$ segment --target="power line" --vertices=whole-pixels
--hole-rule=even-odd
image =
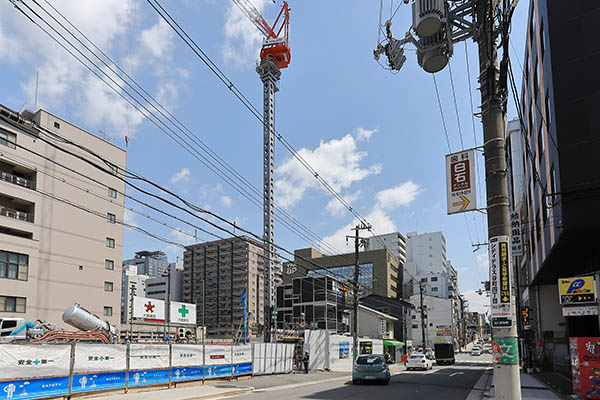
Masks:
[[[457,123],[461,146],[461,150],[464,150],[464,144],[461,125],[460,120],[457,102],[456,97],[454,82],[451,65],[451,62],[448,63],[451,86],[453,97],[456,116]]]
[[[435,90],[436,95],[439,109],[443,126],[445,136],[449,153],[451,153],[451,149],[449,139],[448,132],[443,112],[437,83],[434,72],[431,75],[433,79]]]

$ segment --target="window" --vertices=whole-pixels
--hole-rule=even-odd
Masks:
[[[113,248],[115,248],[115,239],[107,237],[106,240],[106,247]]]
[[[112,292],[113,290],[113,282],[104,281],[104,291],[108,292]]]
[[[538,160],[541,167],[542,163],[542,157],[545,150],[544,137],[543,135],[544,131],[543,126],[540,122],[539,126],[538,137]]]
[[[116,190],[112,188],[108,188],[108,193],[109,197],[110,197],[114,199],[118,198],[117,197],[117,192]]]
[[[114,261],[109,259],[106,259],[105,262],[105,269],[110,270],[114,270]]]
[[[118,167],[115,165],[111,163],[107,163],[109,167],[110,172],[114,175],[117,175],[118,173]]]
[[[28,281],[28,255],[4,251],[0,251],[0,278]]]
[[[107,213],[107,220],[109,223],[113,223],[113,225],[116,221],[116,217],[115,214],[109,213]]]
[[[83,265],[79,265],[79,270],[83,270],[84,269]]]
[[[104,311],[103,315],[106,316],[112,316],[113,314],[113,310],[111,306],[104,306]]]
[[[7,312],[26,313],[26,298],[20,297],[0,296],[0,312]]]
[[[1,144],[10,148],[15,149],[16,147],[16,135],[13,133],[3,129],[0,129],[0,144]]]
[[[59,123],[55,121],[53,125],[55,127],[53,128],[60,129],[60,123]]]
[[[539,35],[540,39],[540,45],[541,59],[543,63],[546,44],[545,42],[544,23],[543,19],[540,23]]]
[[[421,278],[421,282],[427,282],[427,278]]]
[[[416,315],[412,315],[411,317],[412,319],[416,319]]]
[[[437,282],[438,281],[438,277],[431,277],[431,282]]]
[[[417,324],[413,324],[412,327],[414,329],[418,329],[418,325]]]
[[[432,287],[431,291],[433,292],[437,292],[438,290],[438,288],[436,287]]]
[[[550,90],[546,89],[545,100],[545,120],[547,132],[547,134],[550,134],[549,129],[551,122],[550,101],[549,95],[549,91]]]

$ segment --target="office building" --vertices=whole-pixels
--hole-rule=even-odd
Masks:
[[[519,114],[522,118],[520,146],[523,150],[517,155],[511,148],[508,154],[513,156],[508,167],[516,172],[510,181],[513,207],[521,212],[521,229],[523,237],[523,255],[517,261],[521,307],[529,307],[530,324],[520,329],[530,350],[534,349],[536,341],[544,341],[542,364],[548,368],[569,371],[571,366],[565,361],[569,337],[598,337],[600,331],[597,303],[578,304],[587,307],[589,315],[563,316],[569,312],[569,306],[559,303],[558,279],[597,274],[600,251],[597,239],[600,235],[600,169],[598,163],[600,112],[600,80],[596,78],[600,57],[599,44],[596,25],[600,17],[600,3],[582,0],[561,1],[532,0],[529,9]],[[521,175],[524,187],[518,187]],[[533,361],[530,356],[526,365],[532,365]]]
[[[161,251],[140,251],[135,253],[134,258],[123,261],[123,266],[129,265],[133,265],[137,267],[137,274],[147,275],[153,277],[158,277],[163,276],[164,272],[169,268],[169,262],[166,254]]]
[[[147,297],[146,292],[146,281],[151,277],[147,275],[138,274],[137,266],[133,265],[128,265],[123,267],[122,275],[121,298],[121,323],[126,323],[130,322],[130,313],[132,312],[133,296],[143,297]]]
[[[168,268],[161,277],[149,277],[146,281],[146,297],[166,301],[168,296],[170,301],[181,302],[183,301],[183,281],[184,269],[183,264],[174,263],[170,263]]]
[[[247,296],[246,310],[251,315],[248,324],[255,327],[264,326],[265,318],[264,312],[265,284],[263,250],[263,244],[247,237],[237,237],[187,246],[184,255],[184,272],[183,295],[184,302],[197,304],[197,324],[206,327],[208,337],[229,339],[234,335],[240,335],[243,321],[243,312],[242,293],[245,289]],[[258,334],[258,328],[251,331]]]
[[[398,260],[402,266],[406,261],[406,240],[402,234],[398,232],[391,233],[379,235],[375,235],[368,238],[364,248],[366,251],[382,249],[388,249]]]
[[[75,302],[115,325],[119,322],[121,290],[119,282],[123,240],[123,226],[117,222],[123,221],[124,183],[115,175],[126,166],[126,151],[44,110],[33,112],[26,110],[20,114],[0,105],[0,317],[20,317],[30,321],[39,319],[64,327],[61,314]],[[86,148],[93,149],[105,162],[73,145],[49,138],[50,133],[58,135]],[[86,160],[104,167],[109,166],[111,171],[104,172],[80,159],[60,150],[64,148]]]

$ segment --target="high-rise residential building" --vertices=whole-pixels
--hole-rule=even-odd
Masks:
[[[415,232],[407,233],[406,248],[406,259],[407,269],[414,271],[415,276],[420,277],[426,274],[439,273],[448,274],[447,268],[446,249],[446,241],[442,232],[436,232],[419,234]]]
[[[386,297],[403,298],[403,271],[398,260],[392,253],[385,249],[379,249],[359,252],[359,281],[365,296],[374,293]],[[290,284],[295,277],[308,276],[319,276],[328,275],[341,282],[348,282],[353,281],[355,253],[326,256],[313,248],[294,250],[294,263],[284,263],[283,284]]]
[[[406,261],[406,240],[402,234],[397,232],[372,236],[368,238],[364,248],[367,252],[369,250],[388,249],[397,258],[402,266]]]
[[[150,278],[148,275],[138,274],[137,266],[133,265],[128,265],[123,267],[122,275],[121,294],[121,323],[126,323],[130,322],[130,314],[132,310],[132,300],[134,296],[146,297],[146,281]]]
[[[513,207],[521,212],[521,227],[524,245],[524,255],[517,260],[521,305],[529,307],[530,323],[526,327],[529,346],[535,346],[535,340],[544,342],[545,364],[567,371],[571,368],[563,361],[568,351],[568,337],[584,336],[591,337],[600,335],[597,306],[595,302],[586,305],[591,315],[564,316],[562,309],[567,306],[559,304],[558,279],[597,274],[600,251],[597,239],[600,235],[600,171],[598,167],[600,112],[600,79],[596,78],[600,55],[596,24],[600,17],[600,3],[582,0],[561,1],[531,0],[529,9],[519,113],[522,118],[520,154],[509,150],[511,169],[522,174],[524,187],[518,188],[519,177],[512,178]],[[518,167],[521,162],[524,167],[522,172]]]
[[[31,321],[39,319],[64,327],[61,314],[75,302],[114,324],[119,323],[121,289],[119,268],[122,258],[123,226],[117,222],[123,221],[124,183],[115,175],[126,166],[126,151],[44,110],[33,112],[26,110],[20,114],[0,105],[0,317],[21,317]],[[104,172],[84,161],[111,167],[110,171]],[[58,135],[80,146],[71,145],[51,135]],[[80,148],[94,149],[94,156]],[[78,156],[63,152],[61,147]]]
[[[246,309],[249,315],[248,325],[256,324],[264,326],[265,286],[263,244],[247,237],[237,237],[187,246],[184,255],[184,272],[183,295],[184,302],[197,304],[197,324],[206,327],[207,337],[227,339],[239,334],[243,321],[242,291],[246,290]],[[257,329],[251,332],[258,333]]]
[[[129,265],[133,265],[137,267],[137,273],[154,277],[161,277],[169,267],[169,263],[167,255],[162,251],[140,251],[135,253],[134,258],[123,261],[123,266]]]

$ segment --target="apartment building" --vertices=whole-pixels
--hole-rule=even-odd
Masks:
[[[242,292],[246,289],[247,297],[246,311],[251,315],[250,324],[265,325],[265,284],[263,250],[263,244],[247,237],[237,238],[237,237],[187,246],[184,255],[183,301],[197,305],[197,324],[206,327],[207,336],[211,338],[229,338],[239,333],[243,320]]]
[[[416,232],[407,233],[406,248],[407,259],[406,259],[407,269],[414,271],[414,276],[419,277],[433,273],[440,273],[448,275],[446,253],[446,241],[442,232],[436,232],[419,234]]]
[[[123,225],[116,223],[123,220],[124,184],[115,174],[126,166],[126,151],[44,110],[16,112],[0,105],[0,317],[20,317],[30,320],[41,319],[63,327],[62,312],[75,303],[80,303],[83,307],[115,324],[119,322],[121,290],[119,268],[122,258]],[[104,162],[75,146],[50,138],[48,131],[90,149],[103,158]],[[109,172],[104,172],[76,157],[109,167]],[[62,152],[60,148],[66,148],[78,157]]]

